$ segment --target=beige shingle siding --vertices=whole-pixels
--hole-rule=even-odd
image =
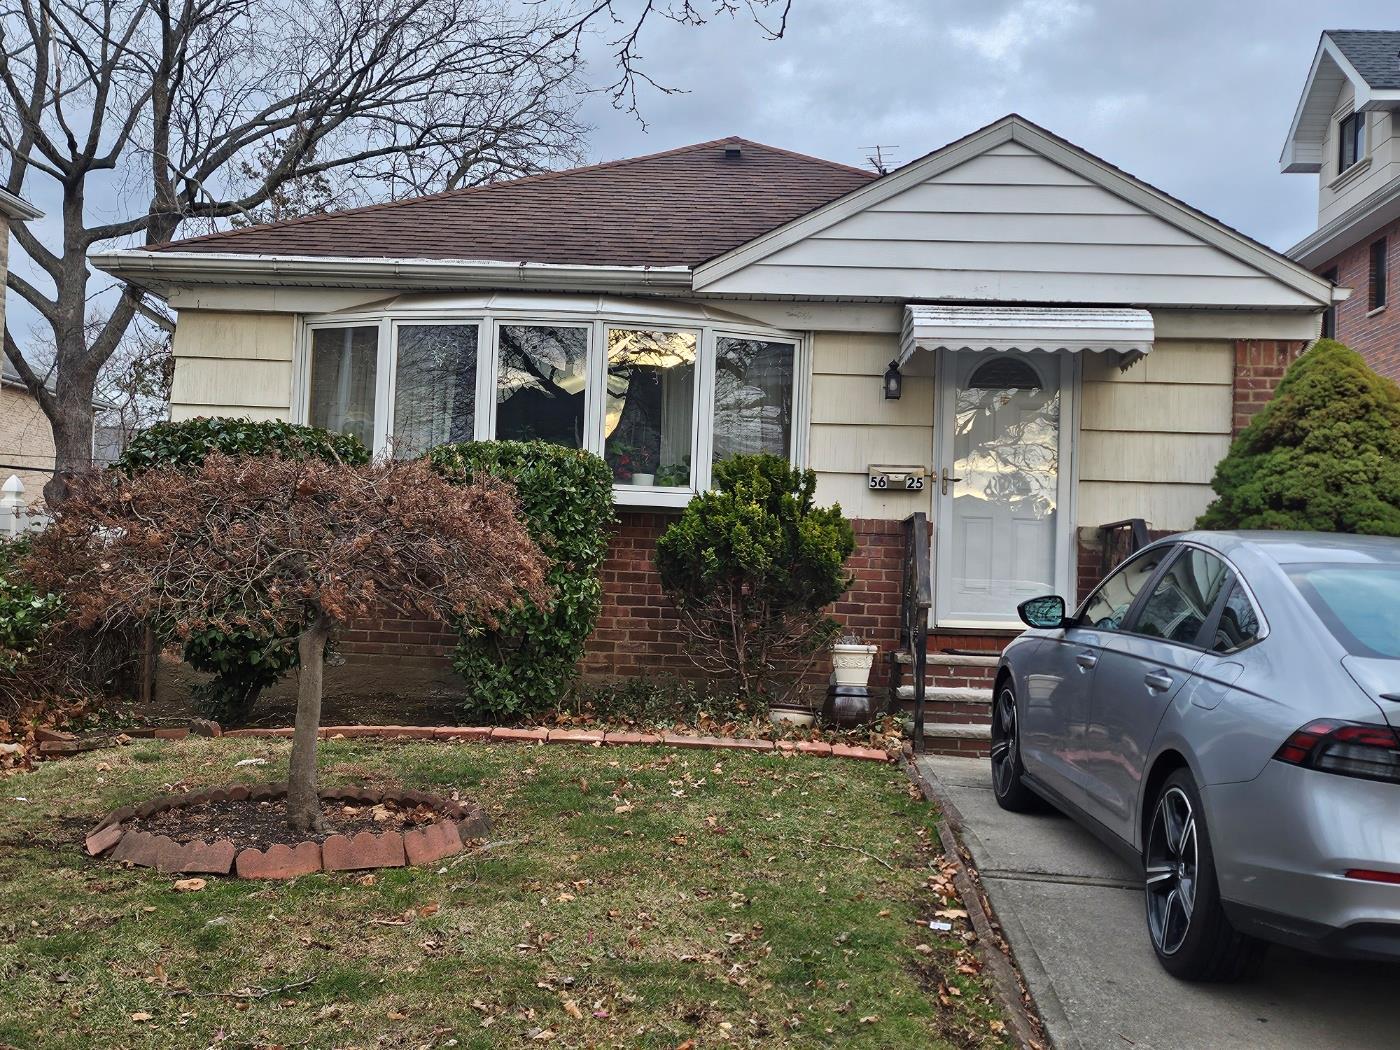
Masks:
[[[256,419],[291,419],[293,352],[297,320],[295,315],[283,314],[181,310],[173,343],[176,361],[172,392],[171,419],[176,420],[217,415]]]
[[[10,386],[0,387],[0,462],[7,465],[0,468],[0,482],[17,473],[25,486],[25,497],[32,502],[41,498],[44,485],[51,475],[41,470],[15,470],[14,466],[52,469],[54,462],[54,442],[50,425],[35,399],[26,391]]]
[[[1151,354],[1124,372],[1110,358],[1085,354],[1080,415],[1077,509],[1078,525],[1093,526],[1130,517],[1145,517],[1153,529],[1188,529],[1213,496],[1209,484],[1216,464],[1229,447],[1232,418],[1233,343],[1226,341],[1158,340]]]

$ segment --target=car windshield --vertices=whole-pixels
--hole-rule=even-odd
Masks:
[[[1291,580],[1340,644],[1354,655],[1373,658],[1400,659],[1400,564],[1346,564],[1327,563],[1284,566]]]

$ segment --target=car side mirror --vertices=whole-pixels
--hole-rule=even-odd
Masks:
[[[1049,595],[1026,600],[1016,607],[1022,621],[1032,628],[1053,629],[1066,626],[1066,608],[1064,599],[1057,595]]]

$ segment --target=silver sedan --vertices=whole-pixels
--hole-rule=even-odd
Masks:
[[[1172,975],[1193,980],[1229,980],[1252,970],[1270,940],[1336,956],[1400,960],[1400,540],[1323,534],[1197,532],[1175,536],[1144,548],[1101,583],[1071,616],[1059,596],[1031,599],[1018,610],[1029,627],[1003,653],[994,693],[992,763],[995,794],[1001,807],[1021,812],[1050,802],[1140,865],[1144,877],[1148,933],[1159,960]]]

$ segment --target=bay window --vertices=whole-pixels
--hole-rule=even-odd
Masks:
[[[447,306],[403,300],[380,314],[358,312],[308,321],[298,363],[297,418],[330,429],[354,433],[378,454],[414,457],[439,443],[473,440],[540,440],[594,452],[604,458],[613,474],[616,503],[639,506],[680,506],[710,483],[713,464],[737,453],[769,452],[801,464],[802,339],[756,324],[714,320],[704,307],[684,304],[521,294],[502,305],[503,296],[456,297]]]
[[[311,408],[309,420],[312,425],[353,435],[372,448],[374,443],[378,333],[378,326],[319,327],[312,330],[310,372]]]

